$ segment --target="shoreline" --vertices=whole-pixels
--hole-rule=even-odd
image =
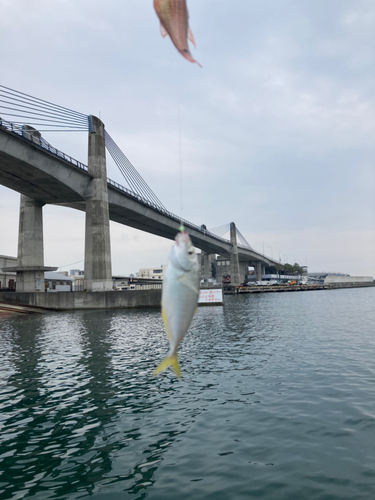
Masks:
[[[274,285],[266,286],[268,285],[256,286],[232,286],[228,285],[223,287],[223,294],[226,295],[256,293],[266,293],[291,292],[321,290],[346,289],[347,288],[360,288],[373,287],[375,286],[375,282],[365,282],[361,283],[334,283],[318,285]]]

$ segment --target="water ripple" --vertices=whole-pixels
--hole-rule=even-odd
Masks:
[[[91,497],[95,500],[129,498],[138,499],[246,499],[254,497],[282,500],[298,498],[319,500],[366,499],[375,497],[374,434],[375,430],[374,289],[347,290],[227,297],[223,307],[200,308],[180,349],[181,383],[169,372],[154,378],[151,373],[169,349],[159,312],[154,310],[132,311],[95,311],[6,318],[0,321],[0,499],[75,499]]]

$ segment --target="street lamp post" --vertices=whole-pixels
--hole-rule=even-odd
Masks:
[[[271,246],[268,246],[266,247],[271,249],[271,257],[273,261],[273,251]]]

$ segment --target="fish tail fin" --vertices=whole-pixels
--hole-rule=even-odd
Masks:
[[[171,367],[176,374],[179,379],[181,378],[177,354],[171,354],[160,363],[154,371],[153,374],[154,376],[170,367],[171,365]]]
[[[182,56],[190,62],[195,63],[200,67],[202,68],[202,66],[199,62],[194,59],[189,50],[185,49],[181,49],[183,50],[179,50]]]

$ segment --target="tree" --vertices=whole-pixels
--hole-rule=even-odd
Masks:
[[[288,274],[292,274],[294,271],[294,267],[290,264],[286,263],[285,265],[284,263],[284,273]]]
[[[283,273],[284,271],[284,266],[281,264],[276,264],[275,266],[276,270],[278,273],[279,274]]]
[[[293,266],[293,273],[296,274],[302,275],[303,271],[302,267],[297,263],[296,262]]]

